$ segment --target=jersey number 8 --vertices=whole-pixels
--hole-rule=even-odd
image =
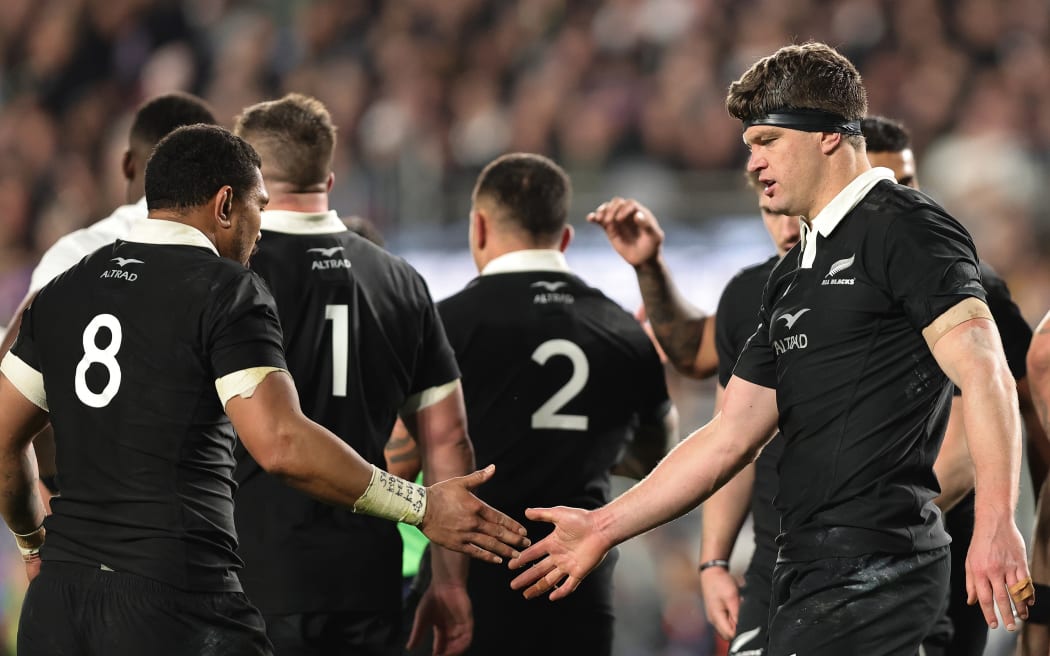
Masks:
[[[121,383],[121,370],[115,357],[121,345],[122,339],[122,327],[116,316],[109,314],[101,314],[96,316],[89,322],[82,335],[84,355],[78,363],[75,372],[75,391],[77,396],[84,404],[94,408],[102,408],[109,404],[116,395]],[[108,382],[101,392],[95,393],[87,386],[86,373],[92,364],[99,364],[106,369],[109,377]],[[107,328],[111,336],[109,344],[100,350],[96,345],[97,336],[101,328]]]

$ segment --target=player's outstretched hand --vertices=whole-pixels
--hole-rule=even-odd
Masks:
[[[496,470],[493,464],[484,469],[465,476],[451,478],[427,487],[428,497],[424,519],[418,528],[434,543],[488,562],[501,563],[503,558],[512,558],[518,555],[520,549],[527,547],[530,543],[526,536],[526,529],[516,521],[477,498],[470,490],[490,479]]]
[[[616,197],[600,205],[596,210],[588,214],[587,220],[602,227],[609,241],[616,251],[630,264],[637,267],[656,258],[664,239],[664,234],[655,217],[648,209],[635,200]]]
[[[601,563],[607,553],[614,545],[608,544],[597,528],[593,520],[593,512],[569,507],[526,509],[526,515],[529,519],[554,523],[555,527],[551,534],[527,549],[509,563],[510,569],[518,569],[534,563],[510,583],[514,590],[524,590],[524,596],[529,599],[542,595],[551,590],[549,597],[552,601],[566,597],[576,589],[582,580]]]

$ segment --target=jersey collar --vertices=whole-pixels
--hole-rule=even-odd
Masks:
[[[550,271],[571,273],[563,253],[553,249],[516,250],[495,258],[486,265],[481,272],[482,275],[536,271]]]
[[[809,237],[815,231],[825,238],[831,235],[845,216],[862,200],[875,185],[883,180],[895,181],[892,170],[885,167],[874,167],[860,174],[841,190],[811,221],[811,226],[802,221],[801,226],[801,240],[803,247],[801,268],[811,268],[816,256],[816,240]]]
[[[181,245],[207,248],[217,255],[219,254],[214,244],[201,232],[195,228],[178,222],[151,218],[147,220],[138,221],[133,224],[126,240],[131,242],[161,245]]]
[[[310,213],[272,209],[262,211],[261,229],[270,231],[289,234],[328,234],[348,231],[349,230],[334,210],[320,213]]]

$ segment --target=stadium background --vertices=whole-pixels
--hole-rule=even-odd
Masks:
[[[923,187],[968,225],[982,254],[1006,279],[1030,323],[1050,308],[1050,217],[1044,191],[1050,145],[1050,4],[1045,0],[505,0],[3,0],[0,4],[0,320],[4,325],[22,298],[37,257],[59,236],[108,214],[124,197],[118,165],[131,115],[143,98],[178,88],[205,96],[226,126],[243,106],[295,90],[324,100],[339,130],[333,208],[374,221],[395,251],[421,269],[437,299],[456,290],[475,273],[465,247],[469,190],[481,165],[502,152],[520,150],[548,153],[568,169],[576,186],[572,216],[578,239],[568,260],[584,277],[632,310],[639,301],[633,275],[582,217],[610,195],[637,196],[666,223],[670,264],[684,292],[700,307],[712,311],[722,285],[737,269],[771,253],[740,172],[745,159],[738,125],[723,110],[724,90],[751,62],[787,43],[821,39],[839,48],[859,66],[868,88],[870,111],[901,119],[912,129]],[[623,610],[616,654],[706,654],[711,650],[693,575],[698,522],[695,513],[625,546],[618,597]],[[25,578],[11,540],[0,539],[0,634],[12,637]],[[670,377],[687,429],[709,414],[712,387]]]

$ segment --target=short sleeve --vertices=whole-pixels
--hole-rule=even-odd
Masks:
[[[661,422],[671,407],[671,400],[667,388],[667,380],[664,366],[650,338],[638,325],[639,358],[637,378],[638,417],[642,424],[654,425]],[[631,321],[637,323],[632,317]]]
[[[910,323],[920,332],[939,316],[965,298],[974,297],[986,302],[986,293],[982,285],[975,249],[969,235],[956,221],[927,205],[901,216],[888,227],[885,240],[886,277],[892,297],[899,302]]]
[[[421,315],[421,330],[417,365],[409,391],[410,395],[415,395],[428,389],[444,385],[459,378],[460,374],[454,351],[449,342],[443,325],[425,282],[419,275],[414,275],[414,292]]]
[[[761,284],[753,279],[758,277],[751,271],[752,278],[745,278],[743,273],[737,275],[728,283],[719,300],[715,317],[715,344],[718,361],[718,381],[723,387],[727,385],[744,345],[756,327],[757,321],[754,309],[761,300]]]
[[[769,340],[769,314],[768,310],[770,298],[768,287],[763,293],[763,302],[758,314],[756,330],[746,343],[731,374],[761,386],[775,389],[777,384],[775,355]]]
[[[253,272],[246,270],[213,295],[206,315],[205,340],[206,352],[210,355],[214,378],[218,379],[237,371],[259,367],[272,367],[287,370],[283,348],[283,339],[274,299],[262,279]]]

